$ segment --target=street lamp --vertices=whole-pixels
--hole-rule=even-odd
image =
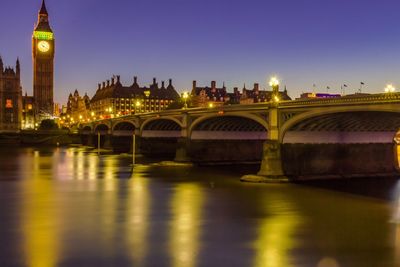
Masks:
[[[183,91],[182,97],[184,101],[184,109],[187,109],[187,99],[189,98],[189,94],[186,90],[184,93]]]
[[[272,88],[272,101],[277,102],[279,102],[279,81],[276,77],[272,77],[269,82],[269,84]]]
[[[395,88],[392,84],[388,84],[385,89],[385,91],[384,89],[385,93],[394,93],[396,89]]]
[[[140,111],[141,103],[138,99],[135,104],[136,109],[135,113],[139,113],[137,111],[138,108],[140,113]]]

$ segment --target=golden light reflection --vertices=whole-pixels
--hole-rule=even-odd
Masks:
[[[257,232],[258,240],[255,242],[256,254],[254,266],[257,267],[283,267],[281,266],[290,267],[295,265],[290,261],[289,252],[296,246],[293,238],[296,228],[300,222],[299,216],[292,214],[286,214],[281,211],[277,211],[277,214],[273,214],[265,219],[261,224]],[[286,210],[291,207],[285,207]],[[289,205],[289,202],[284,204]]]
[[[103,160],[105,160],[104,165],[105,163],[104,170],[105,190],[108,191],[114,191],[115,187],[115,180],[118,167],[117,166],[117,160],[116,156],[106,156],[108,157]]]
[[[59,232],[59,216],[57,207],[56,195],[53,187],[53,183],[47,179],[42,179],[51,175],[51,170],[45,168],[41,169],[41,164],[45,164],[52,159],[45,157],[38,157],[39,153],[35,151],[32,164],[26,164],[26,176],[21,186],[23,197],[21,213],[23,217],[21,226],[24,236],[24,248],[26,257],[26,261],[29,267],[50,267],[57,266],[58,255],[60,249],[60,245],[57,241]]]
[[[170,236],[172,261],[172,266],[179,267],[192,267],[197,265],[197,257],[199,253],[201,228],[200,227],[202,206],[204,202],[202,189],[198,185],[190,184],[179,184],[177,187],[171,202],[172,215],[173,217],[170,232]]]
[[[97,176],[98,164],[99,159],[97,155],[94,155],[92,154],[87,156],[88,164],[88,179],[91,180],[96,180]]]
[[[148,240],[149,222],[150,220],[149,215],[151,203],[148,180],[141,176],[140,173],[135,173],[132,177],[130,185],[131,191],[128,198],[129,223],[125,226],[127,227],[126,231],[128,234],[128,240],[132,247],[132,259],[135,266],[143,266],[145,258],[148,254],[148,246],[149,248]]]

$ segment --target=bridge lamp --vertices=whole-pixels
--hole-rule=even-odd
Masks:
[[[272,77],[270,80],[269,85],[273,88],[279,86],[279,81],[276,77]]]
[[[392,84],[388,84],[385,89],[385,93],[391,93],[395,92],[396,89],[395,88]]]
[[[184,109],[188,108],[187,107],[187,99],[189,98],[189,94],[186,90],[184,93],[183,91],[182,97],[184,101]]]

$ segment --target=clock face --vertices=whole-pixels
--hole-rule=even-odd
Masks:
[[[38,43],[38,47],[39,51],[44,52],[48,52],[50,49],[50,44],[46,41],[41,41]]]

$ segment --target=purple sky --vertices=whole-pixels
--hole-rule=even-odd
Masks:
[[[97,83],[110,78],[114,74],[120,74],[125,84],[131,84],[133,75],[137,75],[141,84],[149,84],[154,76],[160,81],[172,78],[178,91],[191,88],[192,79],[196,79],[200,85],[208,85],[211,80],[217,80],[219,86],[224,80],[229,90],[236,86],[242,87],[245,82],[248,88],[255,82],[259,82],[264,88],[270,76],[276,74],[287,87],[290,95],[295,98],[302,92],[311,91],[314,83],[318,91],[325,92],[326,85],[331,87],[330,92],[340,92],[340,84],[348,84],[347,92],[355,92],[362,80],[366,84],[364,92],[382,92],[385,84],[391,82],[400,87],[400,2],[396,0],[240,0],[59,0],[47,0],[47,6],[56,39],[55,101],[65,103],[69,93],[76,88],[82,93],[86,92],[92,97],[97,87]],[[0,52],[6,65],[14,65],[17,56],[21,58],[23,90],[32,93],[31,37],[41,0],[1,0],[0,7]]]

